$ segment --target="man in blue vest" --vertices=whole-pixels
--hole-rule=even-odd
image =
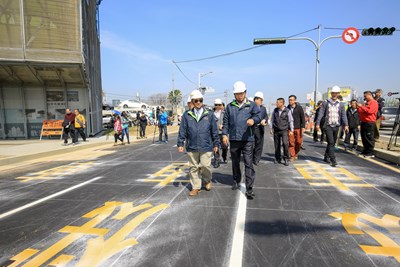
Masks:
[[[255,178],[255,172],[253,164],[254,127],[261,122],[259,107],[253,102],[248,100],[246,96],[246,85],[241,81],[236,81],[233,87],[233,92],[236,99],[227,105],[224,116],[222,132],[224,145],[228,146],[228,139],[230,144],[230,151],[232,160],[233,180],[232,190],[237,190],[241,181],[241,176],[240,163],[241,155],[243,152],[244,159],[246,182],[246,194],[247,198],[252,199],[255,197],[253,186]]]
[[[189,172],[192,189],[189,194],[189,196],[196,196],[201,191],[202,181],[204,179],[206,192],[211,190],[211,179],[212,175],[211,170],[211,162],[212,152],[218,152],[218,148],[220,144],[217,124],[212,112],[207,111],[203,106],[203,96],[199,90],[194,90],[190,95],[194,108],[188,111],[183,114],[179,131],[177,143],[179,153],[184,153],[185,140],[186,142],[186,148],[189,161]]]
[[[156,143],[161,144],[162,142],[162,138],[163,132],[165,137],[165,142],[167,145],[168,141],[167,125],[168,123],[168,114],[165,110],[164,106],[161,106],[160,113],[158,118],[159,134],[159,141]]]

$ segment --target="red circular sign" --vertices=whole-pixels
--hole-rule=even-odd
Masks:
[[[388,92],[387,94],[388,96],[392,96],[392,92]]]
[[[350,28],[345,29],[342,34],[342,38],[344,42],[348,44],[352,44],[356,42],[359,39],[360,35],[359,31],[355,28],[354,27],[350,27]]]

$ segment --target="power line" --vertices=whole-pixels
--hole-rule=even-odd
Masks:
[[[180,68],[175,61],[172,61],[173,63],[184,77],[190,82],[193,84],[197,84],[196,83],[189,79],[183,72]]]

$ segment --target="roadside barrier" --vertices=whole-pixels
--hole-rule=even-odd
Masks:
[[[42,136],[47,136],[60,135],[60,140],[62,139],[63,131],[63,125],[62,127],[63,120],[44,120],[42,126],[40,137],[40,140],[42,140]]]

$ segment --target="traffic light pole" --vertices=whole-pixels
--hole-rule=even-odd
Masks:
[[[315,79],[314,98],[314,106],[315,106],[317,101],[316,101],[318,89],[319,79],[319,67],[320,59],[319,55],[320,49],[323,43],[330,39],[339,38],[343,37],[340,35],[330,36],[320,41],[320,25],[318,25],[318,43],[311,39],[312,38],[304,37],[298,37],[288,38],[285,40],[305,40],[309,41],[315,46],[316,52],[316,60]]]

